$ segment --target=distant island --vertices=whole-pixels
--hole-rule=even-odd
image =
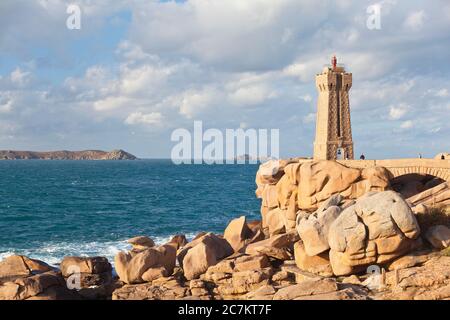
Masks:
[[[122,150],[114,150],[110,152],[98,150],[72,151],[65,151],[67,150],[60,151],[42,152],[26,151],[22,151],[0,150],[0,160],[137,160],[137,157],[129,153]]]

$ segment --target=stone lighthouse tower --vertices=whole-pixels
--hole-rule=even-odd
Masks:
[[[352,74],[345,71],[344,67],[338,66],[336,57],[334,56],[331,62],[331,66],[326,66],[320,74],[316,75],[316,86],[319,94],[318,96],[316,126],[316,133],[314,145],[314,159],[321,160],[354,159],[353,143],[352,138],[350,114],[349,91],[352,85]]]

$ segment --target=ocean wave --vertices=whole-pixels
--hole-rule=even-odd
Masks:
[[[51,242],[43,243],[39,246],[32,248],[21,249],[7,248],[0,248],[0,261],[9,256],[14,255],[24,255],[30,258],[43,261],[53,266],[57,266],[65,256],[79,256],[83,257],[104,256],[114,265],[114,256],[120,251],[131,250],[131,245],[126,242],[127,238],[122,240],[99,242],[95,241],[91,242]],[[173,237],[171,236],[161,236],[159,237],[152,237],[156,244],[159,245],[166,243]],[[198,233],[189,233],[185,235],[189,241]]]

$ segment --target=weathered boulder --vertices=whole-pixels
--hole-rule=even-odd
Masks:
[[[293,300],[300,297],[305,296],[311,296],[321,294],[329,293],[338,291],[338,287],[336,281],[333,279],[328,279],[324,279],[306,280],[298,284],[286,287],[281,289],[274,294],[273,300]]]
[[[174,244],[177,250],[185,246],[188,242],[185,235],[181,234],[180,235],[176,235],[172,237],[172,238],[169,242],[169,243]]]
[[[329,259],[328,252],[324,252],[314,256],[310,256],[307,254],[302,241],[299,241],[294,244],[294,255],[296,264],[300,269],[316,274],[323,276],[329,277],[333,275]]]
[[[174,279],[158,278],[165,280],[158,284],[155,284],[155,280],[151,283],[138,284],[132,285],[126,285],[122,287],[115,290],[112,295],[112,300],[174,300],[183,299],[190,296],[189,287],[184,286],[178,282]]]
[[[274,236],[270,238],[250,244],[246,248],[245,253],[249,255],[266,255],[273,258],[281,260],[287,260],[292,258],[293,247],[295,242],[296,242],[300,239],[296,231],[292,231],[290,232]]]
[[[407,203],[396,193],[392,191],[387,191],[364,196],[357,200],[356,204],[344,210],[331,225],[328,235],[328,240],[330,247],[330,260],[334,275],[346,275],[373,263],[383,264],[410,251],[416,244],[415,240],[419,235],[420,229],[415,217]]]
[[[246,244],[246,240],[250,239],[253,235],[253,233],[248,226],[246,220],[245,216],[241,216],[240,218],[234,219],[230,222],[224,232],[224,237],[232,247],[235,252],[237,252],[243,248]]]
[[[150,271],[148,270],[153,268],[160,270],[163,268],[167,271],[162,273],[169,275],[172,274],[176,260],[176,250],[175,245],[169,244],[158,247],[151,247],[134,254],[119,252],[115,258],[115,268],[120,280],[128,284],[141,283],[147,281],[142,276],[148,271],[147,276],[150,274],[153,276],[159,273],[156,271]],[[150,278],[146,276],[145,278]]]
[[[316,209],[320,203],[326,200],[336,193],[342,193],[351,189],[352,184],[359,180],[361,176],[360,170],[346,167],[334,161],[312,161],[303,164],[300,168],[300,180],[298,186],[298,200],[299,208],[303,210],[308,210],[312,211]]]
[[[428,228],[428,229],[425,234],[425,237],[429,243],[430,242],[436,249],[444,249],[450,246],[450,229],[447,227],[443,225],[438,225]]]
[[[273,272],[272,268],[268,267],[263,269],[242,271],[238,272],[234,272],[227,282],[219,284],[217,288],[220,295],[226,299],[234,299],[240,295],[244,295],[261,287],[269,284]]]
[[[271,236],[283,233],[286,231],[284,217],[284,211],[278,208],[276,208],[271,210],[266,214],[266,222],[268,229],[270,237]]]
[[[240,272],[241,271],[253,270],[257,270],[265,268],[270,266],[269,260],[268,260],[267,256],[263,255],[259,255],[261,256],[242,256],[237,258],[234,263],[234,271]]]
[[[388,269],[389,271],[404,269],[412,267],[423,264],[431,258],[431,256],[429,252],[417,251],[419,252],[413,252],[396,259],[390,263],[389,262]]]
[[[278,195],[277,186],[275,185],[265,185],[263,190],[262,193],[262,205],[270,209],[279,207],[278,206]]]
[[[60,264],[61,273],[67,283],[79,286],[77,288],[78,294],[88,299],[104,299],[109,297],[113,289],[112,274],[112,267],[106,257],[72,257],[65,257]]]
[[[284,160],[270,160],[260,165],[256,175],[256,181],[255,181],[258,186],[267,185],[265,184],[275,185],[284,174],[284,168],[288,162]]]
[[[330,248],[328,241],[328,233],[331,225],[339,215],[341,211],[340,207],[336,206],[330,206],[327,208],[321,208],[306,218],[302,218],[299,216],[297,223],[297,230],[303,242],[306,252],[310,256],[314,256],[326,251]]]
[[[286,209],[289,205],[290,198],[297,188],[297,185],[299,181],[299,174],[301,163],[291,163],[286,166],[284,170],[285,174],[281,178],[276,185],[277,187],[277,192],[278,206],[282,209]]]
[[[297,198],[297,189],[295,189],[291,195],[287,208],[282,210],[284,227],[286,231],[290,231],[295,229],[296,228],[296,224],[297,212],[299,211],[298,207]]]
[[[41,261],[37,260],[31,259],[25,256],[13,255],[6,258],[0,262],[0,281],[8,280],[13,279],[18,277],[22,277],[44,272],[51,271],[52,269],[49,265]]]
[[[127,240],[127,242],[131,244],[133,246],[133,250],[138,251],[144,250],[148,248],[154,247],[155,245],[154,241],[150,238],[146,236],[138,236]]]
[[[385,168],[379,167],[367,168],[362,170],[347,167],[335,161],[310,161],[302,164],[300,168],[300,180],[298,184],[298,205],[301,210],[313,211],[317,209],[320,203],[328,199],[333,195],[339,193],[347,199],[355,199],[370,191],[382,191],[390,189],[390,182],[391,174]]]
[[[53,271],[45,272],[30,276],[17,278],[13,281],[4,283],[0,285],[0,300],[57,300],[80,299],[80,297],[75,293],[67,289],[66,284],[60,273]]]
[[[183,269],[185,277],[189,280],[194,279],[205,273],[210,266],[214,265],[224,258],[232,254],[234,251],[228,241],[211,233],[209,233],[204,236],[190,243],[186,246],[183,249],[178,255],[179,262]]]
[[[154,267],[156,268],[152,268],[146,269],[148,270],[144,272],[141,277],[144,282],[151,282],[159,278],[166,277],[170,276],[169,275],[167,269],[164,267]]]
[[[246,300],[272,300],[273,296],[276,292],[275,288],[271,285],[263,285],[255,290],[248,293],[245,297]]]
[[[106,272],[111,272],[112,267],[107,258],[103,257],[80,257],[68,256],[63,259],[60,264],[60,268],[63,276],[67,277],[75,273],[100,274]]]

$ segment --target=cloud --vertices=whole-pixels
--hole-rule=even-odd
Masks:
[[[112,96],[101,100],[96,101],[93,106],[96,111],[100,111],[102,112],[120,108],[125,106],[131,102],[128,98],[122,96],[114,97],[116,96]]]
[[[11,82],[16,85],[20,86],[24,86],[25,85],[30,81],[31,73],[26,71],[21,70],[18,66],[11,74],[10,77]]]
[[[389,112],[389,118],[392,120],[396,120],[400,119],[406,114],[408,110],[408,106],[402,104],[398,106],[391,106]]]
[[[408,29],[415,31],[421,30],[423,26],[425,21],[426,16],[425,11],[421,10],[419,11],[413,12],[409,14],[404,23],[404,26]]]
[[[206,88],[201,91],[197,91],[191,90],[184,92],[179,98],[179,110],[180,114],[185,116],[189,119],[193,118],[194,116],[199,114],[203,110],[212,105],[213,105],[215,100],[214,89]]]
[[[448,97],[450,95],[448,90],[444,88],[445,89],[440,89],[440,90],[436,92],[436,96],[439,97]]]
[[[229,95],[230,102],[235,105],[241,106],[256,105],[264,103],[267,100],[276,97],[277,93],[269,87],[265,85],[254,85],[252,86],[242,87],[231,93]]]
[[[161,113],[157,112],[153,112],[148,114],[144,114],[141,112],[137,112],[130,114],[125,121],[126,124],[131,125],[141,124],[152,125],[157,125],[162,123],[163,117]]]
[[[402,122],[400,126],[401,129],[409,129],[413,127],[414,126],[414,122],[410,120],[408,120],[403,122]]]
[[[443,1],[427,4],[426,12],[421,1],[382,1],[382,30],[367,30],[367,4],[358,1],[294,0],[269,1],[213,0],[159,1],[78,1],[82,9],[82,30],[73,33],[65,28],[66,2],[62,0],[47,1],[0,1],[0,77],[0,127],[9,132],[0,136],[0,143],[9,148],[77,148],[129,146],[137,155],[164,157],[170,154],[171,143],[166,139],[174,127],[191,127],[193,119],[203,120],[206,126],[219,128],[256,127],[281,128],[282,156],[311,155],[314,132],[316,98],[315,78],[334,53],[353,75],[353,85],[350,94],[354,140],[356,148],[373,150],[373,157],[400,156],[412,149],[405,141],[414,140],[415,146],[434,150],[450,148],[448,137],[450,132],[448,99],[450,86],[448,56],[450,43],[446,41],[450,27],[450,6]],[[396,145],[390,136],[394,131],[402,145]],[[149,147],[149,133],[153,135]]]

